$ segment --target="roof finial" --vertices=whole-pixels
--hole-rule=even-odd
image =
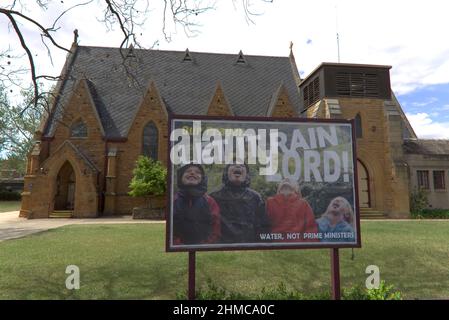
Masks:
[[[78,37],[79,37],[78,33],[78,29],[74,29],[73,34],[74,32],[74,38],[73,42],[74,44],[78,44]]]
[[[289,46],[290,51],[292,51],[292,49],[294,44],[291,40]]]

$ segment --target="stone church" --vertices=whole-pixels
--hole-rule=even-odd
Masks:
[[[168,114],[230,116],[293,117],[355,119],[356,126],[360,205],[362,217],[409,217],[409,194],[417,187],[428,189],[431,207],[449,208],[449,194],[446,182],[449,170],[449,142],[441,140],[418,140],[391,89],[389,66],[330,63],[323,63],[305,78],[301,78],[292,52],[287,57],[258,56],[246,55],[241,52],[234,54],[203,53],[199,52],[128,49],[82,46],[74,44],[61,74],[51,112],[43,121],[36,135],[36,143],[28,158],[20,216],[31,218],[64,217],[92,217],[130,214],[133,208],[144,205],[144,199],[128,196],[129,185],[137,156],[144,154],[167,164]]]

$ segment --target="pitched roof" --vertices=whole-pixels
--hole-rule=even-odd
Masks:
[[[449,155],[449,140],[440,139],[438,140],[433,140],[419,139],[417,140],[405,140],[403,145],[405,153],[411,154],[432,155]]]
[[[282,83],[286,88],[290,101],[300,114],[301,105],[298,90],[291,60],[289,57],[279,57],[244,55],[244,62],[238,62],[239,54],[226,54],[187,52],[192,59],[185,61],[186,51],[170,51],[133,49],[133,55],[124,61],[118,48],[78,46],[72,57],[73,61],[61,86],[61,95],[54,108],[44,132],[44,136],[52,136],[57,118],[61,116],[76,83],[79,79],[86,79],[105,131],[106,137],[111,138],[125,137],[138,110],[140,102],[150,81],[154,82],[167,108],[174,114],[193,114],[206,115],[210,100],[216,89],[217,80],[220,82],[227,100],[232,107],[234,114],[238,116],[265,116],[273,95]],[[127,48],[123,53],[126,57]]]
[[[401,117],[404,125],[405,135],[406,138],[417,139],[417,136],[414,130],[404,112],[396,96],[393,91],[391,91],[392,97],[392,101],[400,114]]]

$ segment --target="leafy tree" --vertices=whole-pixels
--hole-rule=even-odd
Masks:
[[[0,85],[0,159],[7,160],[2,164],[9,169],[15,169],[24,174],[27,156],[32,147],[34,140],[34,135],[40,123],[45,108],[39,104],[37,108],[27,108],[26,106],[33,102],[33,90],[22,90],[22,102],[15,104],[11,103],[5,90]]]
[[[147,197],[149,206],[152,209],[151,200],[151,196],[160,196],[166,194],[166,189],[167,169],[158,161],[156,161],[151,158],[144,156],[140,156],[136,162],[136,166],[133,172],[133,177],[129,186],[131,190],[128,194],[135,197]]]

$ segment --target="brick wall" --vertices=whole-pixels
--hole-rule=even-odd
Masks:
[[[167,166],[168,128],[168,113],[155,85],[151,82],[142,100],[127,137],[124,141],[106,141],[103,136],[102,128],[94,108],[88,87],[85,81],[80,81],[65,108],[62,120],[56,127],[54,138],[47,141],[42,141],[34,157],[34,170],[27,175],[21,215],[37,218],[46,217],[53,209],[53,201],[56,184],[56,177],[60,168],[66,161],[70,161],[76,174],[75,217],[93,217],[98,215],[98,209],[104,184],[105,188],[104,215],[121,214],[131,214],[133,207],[147,206],[148,200],[144,198],[135,198],[128,195],[130,182],[137,158],[142,154],[142,144],[143,130],[148,121],[153,121],[158,130],[158,159]],[[219,83],[218,84],[207,111],[207,115],[224,116],[232,116],[233,112]],[[289,117],[296,116],[297,112],[291,104],[287,92],[280,89],[272,107],[272,116],[281,117]],[[88,126],[88,138],[70,138],[70,125],[80,119]],[[159,197],[152,200],[153,205],[160,206],[166,203],[166,197]],[[82,159],[65,141],[69,141],[76,149],[85,154],[89,161]],[[88,166],[90,160],[97,171]]]

